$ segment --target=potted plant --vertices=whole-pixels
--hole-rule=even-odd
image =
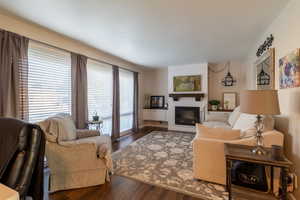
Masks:
[[[94,121],[99,121],[99,116],[95,110],[93,117],[92,115],[93,122]]]
[[[214,110],[218,110],[218,106],[220,105],[220,101],[218,100],[210,100],[209,103],[211,105],[211,109]]]

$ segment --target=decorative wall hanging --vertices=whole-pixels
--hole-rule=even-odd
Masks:
[[[255,62],[256,74],[256,88],[260,90],[274,89],[275,87],[274,81],[275,75],[275,50],[273,47],[266,52]]]
[[[201,91],[201,76],[199,75],[194,75],[192,76],[176,76],[173,78],[173,82],[174,92],[186,92]]]
[[[236,81],[233,77],[230,72],[230,62],[229,62],[226,64],[228,68],[228,71],[225,77],[223,78],[222,83],[223,86],[228,87],[235,86],[233,85],[237,82]]]
[[[279,60],[279,81],[280,87],[281,89],[288,88],[300,87],[300,49],[297,49]]]
[[[274,38],[272,34],[268,37],[267,38],[262,45],[260,45],[259,49],[257,51],[256,56],[259,57],[267,50],[269,50],[273,43],[274,39]]]

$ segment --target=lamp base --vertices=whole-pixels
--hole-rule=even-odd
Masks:
[[[251,150],[252,153],[258,155],[265,155],[267,153],[266,150],[264,150],[262,146],[256,146],[255,148]]]

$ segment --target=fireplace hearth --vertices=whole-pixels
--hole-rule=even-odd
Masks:
[[[175,124],[178,125],[184,125],[195,126],[195,124],[200,122],[200,108],[198,107],[175,107]]]

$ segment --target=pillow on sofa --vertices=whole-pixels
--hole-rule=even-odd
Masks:
[[[239,106],[237,107],[236,107],[232,113],[230,115],[228,119],[228,122],[232,128],[238,119],[241,113],[240,112],[240,106]]]
[[[274,130],[275,121],[273,117],[271,116],[264,116],[262,120],[263,124],[263,132],[271,131]],[[253,123],[253,127],[248,129],[241,132],[241,138],[246,138],[251,137],[256,135],[256,131],[255,126]]]
[[[220,128],[212,128],[204,126],[200,124],[197,124],[197,135],[198,137],[202,137],[214,139],[227,140],[235,140],[240,138],[240,130],[236,130]]]
[[[241,113],[240,116],[236,122],[233,127],[233,129],[241,130],[242,132],[247,130],[255,128],[255,123],[257,119],[256,120],[256,115],[247,114],[243,113]],[[264,127],[263,132],[274,130],[274,126],[275,122],[273,117],[269,116],[264,116],[262,120]]]
[[[255,127],[256,115],[247,114],[243,113],[242,112],[236,122],[232,128],[232,129],[241,130],[242,132]]]

